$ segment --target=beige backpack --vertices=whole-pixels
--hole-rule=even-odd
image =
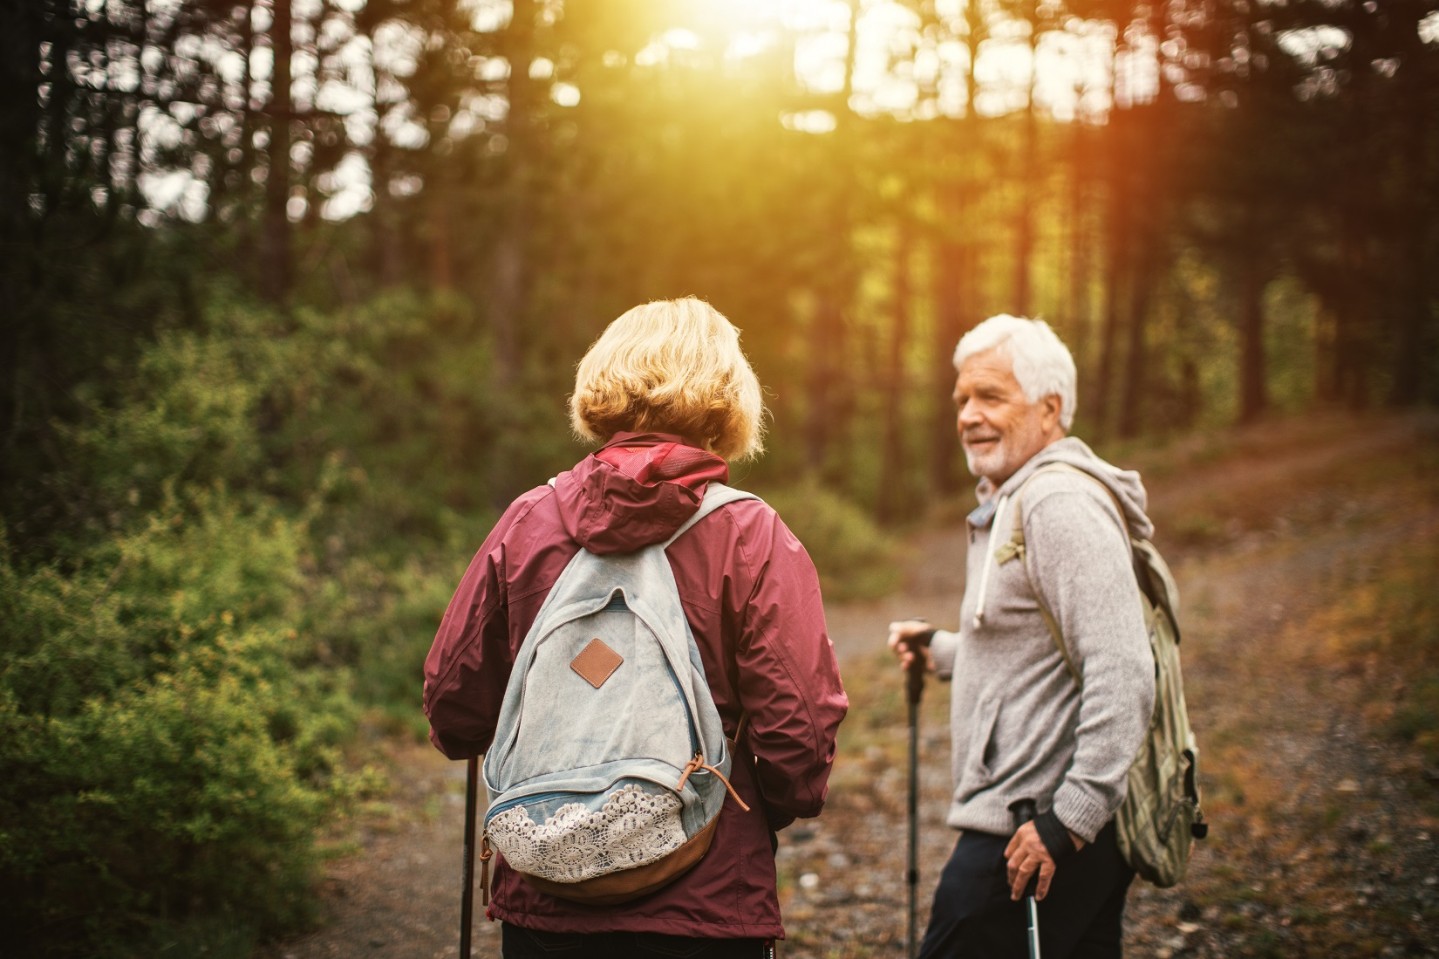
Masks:
[[[1183,879],[1195,839],[1206,838],[1208,830],[1200,805],[1197,766],[1199,751],[1187,714],[1179,651],[1180,634],[1177,621],[1178,589],[1166,562],[1150,541],[1129,536],[1143,611],[1156,668],[1156,697],[1149,732],[1129,770],[1126,797],[1116,816],[1117,837],[1121,855],[1140,876],[1160,887],[1171,887]],[[1024,543],[1022,495],[1031,475],[1014,495],[1013,539],[1000,550],[1020,557],[1043,617],[1076,683],[1082,682],[1056,620],[1033,585]],[[1063,469],[1087,477],[1113,495],[1100,481],[1076,467],[1057,463],[1042,467],[1033,475]],[[1115,501],[1122,519],[1124,509]]]

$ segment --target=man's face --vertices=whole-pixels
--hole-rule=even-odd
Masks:
[[[957,426],[970,472],[976,476],[987,478],[996,486],[1003,483],[1040,450],[1064,435],[1059,423],[1060,400],[1052,395],[1035,402],[1028,401],[1014,374],[1010,359],[996,348],[968,357],[960,370],[953,395],[958,412]]]

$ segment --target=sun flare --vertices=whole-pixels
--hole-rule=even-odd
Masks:
[[[847,23],[850,13],[850,5],[844,0],[692,0],[692,6],[703,16],[731,24],[734,30],[759,29],[776,26],[792,29],[806,30],[833,26],[836,22]]]

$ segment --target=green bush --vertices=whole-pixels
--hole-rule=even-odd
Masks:
[[[502,394],[493,387],[491,347],[471,312],[456,300],[394,292],[352,309],[329,313],[301,310],[290,316],[228,300],[212,305],[201,329],[165,332],[130,370],[115,369],[105,381],[80,386],[81,418],[57,425],[64,443],[65,467],[44,481],[89,521],[91,535],[120,529],[161,505],[167,488],[226,486],[269,495],[298,510],[310,506],[321,538],[336,536],[340,551],[401,556],[417,540],[444,540],[461,514],[488,519],[508,498],[570,464],[576,451],[567,434],[561,394],[539,384],[547,371],[531,371]]]
[[[60,427],[67,440],[78,484],[96,498],[91,507],[109,510],[127,506],[152,509],[167,484],[203,484],[252,476],[261,460],[260,437],[253,424],[264,386],[238,359],[230,341],[190,332],[169,332],[144,353],[134,373],[123,382],[128,397],[113,407],[94,385],[78,390],[87,414],[77,425]]]
[[[265,510],[243,511],[226,495],[202,495],[192,518],[166,513],[64,577],[51,568],[22,574],[7,555],[0,565],[0,653],[0,767],[0,913],[17,955],[122,955],[156,924],[220,914],[261,933],[291,926],[303,919],[314,859],[311,837],[328,805],[347,789],[337,752],[354,719],[343,675],[294,668],[307,654],[300,634],[282,625],[298,593],[296,527]]]
[[[556,392],[530,390],[526,373],[502,396],[492,388],[490,349],[470,314],[453,302],[394,293],[350,311],[283,314],[233,301],[214,302],[197,328],[166,332],[102,380],[77,387],[74,418],[56,423],[53,468],[31,481],[52,499],[40,520],[10,514],[0,526],[0,833],[0,920],[7,957],[243,954],[247,944],[305,922],[318,828],[367,781],[343,771],[340,756],[365,708],[378,705],[401,727],[418,723],[422,660],[455,581],[503,501],[574,460]]]
[[[885,595],[897,585],[899,573],[896,542],[880,530],[862,509],[812,479],[799,484],[764,492],[764,497],[801,541],[813,559],[819,573],[822,589],[827,598],[841,600],[870,599]]]
[[[429,727],[420,709],[422,667],[442,615],[479,539],[464,549],[452,549],[431,559],[428,566],[417,561],[393,574],[384,615],[375,622],[357,667],[356,695],[365,704],[377,704],[392,719],[394,727],[422,735]]]

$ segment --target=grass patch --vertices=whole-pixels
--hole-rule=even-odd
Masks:
[[[1187,513],[1173,521],[1167,532],[1168,538],[1180,547],[1209,547],[1223,542],[1227,537],[1226,523],[1217,515],[1207,509]]]
[[[193,918],[183,922],[160,922],[152,929],[149,943],[134,954],[165,959],[250,959],[260,940],[257,931],[253,926],[224,915]]]
[[[844,673],[845,688],[850,701],[850,710],[839,732],[838,758],[832,778],[832,790],[869,789],[886,771],[906,768],[908,761],[908,707],[904,692],[903,677],[893,656],[886,650],[879,650],[866,659],[850,661]],[[948,691],[931,675],[927,681],[918,716],[923,740],[922,749],[929,750],[933,734],[943,732],[946,744],[948,735]],[[942,762],[943,758],[926,754],[922,762]]]
[[[1439,763],[1439,596],[1434,589],[1435,572],[1439,569],[1439,545],[1432,530],[1417,529],[1414,536],[1387,551],[1366,572],[1364,579],[1335,589],[1328,604],[1299,628],[1321,641],[1313,644],[1315,655],[1329,671],[1360,675],[1363,688],[1361,709],[1388,739],[1411,750],[1415,759],[1430,768]]]

